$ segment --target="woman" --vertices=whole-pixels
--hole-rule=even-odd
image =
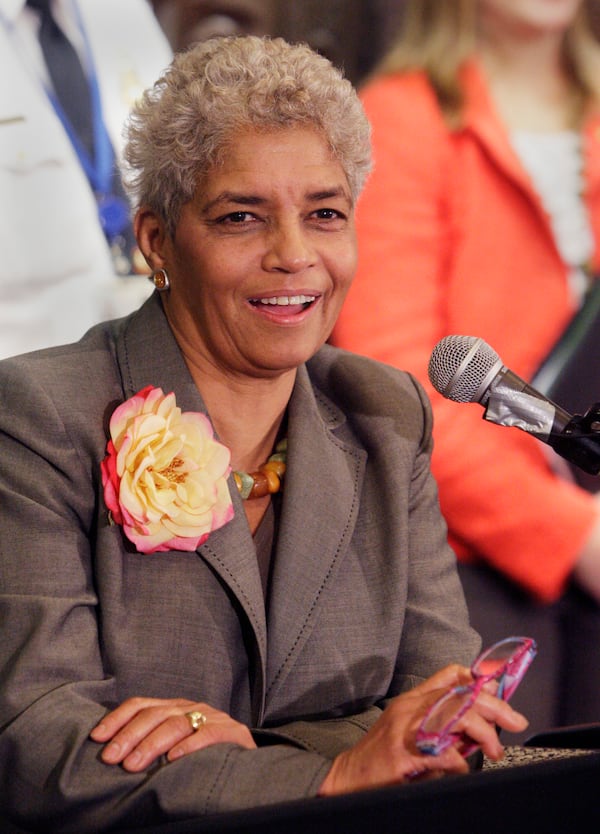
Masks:
[[[467,619],[429,468],[431,415],[421,388],[405,374],[324,346],[355,270],[354,204],[370,164],[368,126],[354,90],[327,61],[301,46],[251,37],[211,40],[179,56],[133,112],[127,148],[137,238],[158,292],[132,317],[96,327],[78,344],[4,361],[1,390],[12,393],[1,409],[2,695],[0,756],[5,808],[20,823],[80,832],[203,814],[404,781],[417,772],[463,772],[466,762],[454,747],[436,757],[417,754],[415,729],[431,702],[455,683],[471,679],[465,667],[479,645]],[[502,752],[493,724],[520,731],[526,720],[486,691],[458,725],[493,758]]]
[[[530,732],[559,724],[600,720],[600,513],[598,499],[562,477],[544,447],[525,433],[484,423],[480,407],[453,404],[432,391],[427,381],[427,364],[436,341],[449,334],[479,335],[495,349],[509,369],[530,380],[577,309],[600,264],[600,49],[588,26],[587,12],[599,4],[570,0],[452,0],[445,2],[407,2],[405,27],[394,50],[361,93],[373,129],[375,170],[361,201],[357,226],[361,258],[356,279],[335,331],[335,343],[412,371],[432,393],[437,438],[432,463],[452,544],[462,562],[461,573],[473,622],[485,640],[523,627],[537,639],[544,653],[514,701],[523,708],[529,692]]]

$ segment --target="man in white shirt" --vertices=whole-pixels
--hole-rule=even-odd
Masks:
[[[40,11],[26,5],[26,0],[0,0],[0,274],[0,357],[78,339],[91,325],[107,317],[129,313],[151,289],[144,277],[118,274],[131,271],[101,226],[96,189],[53,102],[52,85],[37,37],[40,26]],[[173,54],[147,0],[50,0],[50,7],[57,24],[73,44],[92,87],[98,91],[97,109],[106,128],[110,153],[120,159],[123,125],[133,101],[158,78]]]

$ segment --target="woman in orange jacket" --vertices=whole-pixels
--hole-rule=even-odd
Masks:
[[[475,625],[486,640],[513,630],[533,634],[540,644],[540,655],[520,693],[521,705],[531,697],[531,730],[600,719],[600,499],[560,476],[547,448],[526,433],[485,423],[479,406],[452,403],[433,391],[427,379],[427,364],[436,342],[448,333],[480,336],[497,351],[505,365],[529,380],[578,308],[600,265],[600,50],[589,24],[588,11],[598,11],[598,0],[407,0],[405,24],[396,46],[361,92],[373,129],[375,170],[357,208],[360,268],[333,335],[335,343],[412,371],[430,390],[436,421],[433,467]],[[599,390],[590,392],[590,403],[600,399]]]

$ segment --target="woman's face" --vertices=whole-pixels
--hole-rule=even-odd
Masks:
[[[525,34],[546,33],[550,32],[561,33],[571,25],[581,5],[584,0],[477,0],[479,18],[486,28],[490,26],[501,31],[509,30]]]
[[[213,168],[199,186],[195,198],[184,206],[173,238],[165,236],[161,245],[161,256],[172,286],[165,296],[165,310],[186,356],[201,367],[204,362],[228,374],[257,377],[274,375],[293,368],[310,358],[329,336],[357,266],[353,205],[346,175],[319,133],[306,127],[294,127],[266,133],[249,130],[234,135],[222,164]]]

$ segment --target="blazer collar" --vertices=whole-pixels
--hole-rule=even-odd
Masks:
[[[461,72],[461,79],[465,93],[465,106],[462,130],[473,134],[486,149],[490,157],[509,179],[516,183],[537,208],[554,245],[554,239],[547,214],[540,197],[511,143],[509,135],[496,110],[487,86],[482,69],[477,60],[473,59],[465,64]],[[589,203],[600,191],[600,112],[596,106],[586,118],[583,127],[583,170],[585,185],[584,199]],[[597,270],[600,266],[600,249],[595,256],[593,268]]]
[[[485,147],[498,166],[514,181],[541,207],[541,201],[518,157],[510,141],[509,135],[497,112],[491,97],[481,67],[474,58],[465,64],[461,71],[461,80],[465,95],[463,130],[474,134]]]
[[[351,537],[357,516],[366,452],[336,432],[346,424],[346,417],[323,392],[314,389],[306,366],[300,366],[288,410],[288,457],[278,541],[273,568],[268,628],[261,583],[253,542],[244,515],[243,505],[232,478],[229,485],[235,514],[233,521],[211,534],[197,552],[211,566],[238,601],[247,618],[256,642],[256,658],[253,713],[257,724],[261,723],[266,703],[275,698],[310,635],[318,616],[323,593],[339,569],[346,544]],[[139,310],[125,321],[116,343],[117,359],[120,367],[125,397],[129,397],[147,385],[161,387],[165,393],[173,391],[182,410],[206,411],[205,404],[193,381],[155,293]]]
[[[199,392],[193,381],[181,352],[165,316],[159,294],[155,291],[139,310],[124,320],[116,339],[117,359],[121,373],[125,397],[129,397],[148,385],[162,388],[165,393],[175,392],[178,406],[183,410],[206,411],[205,405]]]
[[[510,141],[509,135],[497,112],[491,97],[480,64],[473,58],[465,64],[461,72],[461,79],[465,93],[465,103],[463,129],[475,134],[501,167],[530,194],[537,195]],[[587,117],[584,124],[584,164],[587,182],[595,188],[600,188],[600,155],[597,150],[600,139],[600,111],[596,107]]]

